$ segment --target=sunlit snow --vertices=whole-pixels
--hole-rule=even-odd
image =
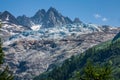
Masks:
[[[32,30],[37,31],[40,29],[41,25],[33,25],[31,28]]]

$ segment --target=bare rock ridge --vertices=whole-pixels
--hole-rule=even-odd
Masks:
[[[118,40],[119,38],[120,40],[120,32],[113,38],[112,42],[113,40],[113,42]]]
[[[45,16],[46,13],[47,12],[43,9],[40,10],[39,9],[33,17],[31,17],[32,21],[36,24],[41,24],[41,22]]]
[[[69,24],[73,22],[68,18],[61,15],[56,9],[51,7],[47,12],[44,18],[43,19],[43,25],[46,27],[51,27],[49,26],[53,27],[58,25],[59,26],[65,24]]]
[[[0,14],[0,19],[3,21],[7,21],[11,23],[18,24],[18,22],[16,18],[10,13],[8,11],[4,11],[4,12]]]
[[[50,7],[47,12],[43,9],[37,11],[35,15],[31,17],[28,17],[24,15],[23,16],[19,16],[16,18],[10,13],[7,11],[4,12],[0,14],[0,19],[3,21],[7,21],[5,20],[9,18],[9,20],[7,20],[8,22],[21,25],[24,26],[31,27],[33,25],[37,24],[37,25],[41,24],[43,26],[41,27],[47,28],[52,27],[59,26],[67,24],[72,24],[74,21],[73,22],[70,18],[64,16],[55,9],[56,8]],[[76,21],[75,19],[75,23]],[[78,19],[77,20],[78,22]]]

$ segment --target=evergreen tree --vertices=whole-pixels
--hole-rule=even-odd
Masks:
[[[70,80],[113,80],[112,74],[112,70],[109,64],[105,65],[107,66],[103,66],[97,65],[98,66],[93,66],[91,62],[88,62],[86,66],[85,67],[84,72],[83,70],[83,74],[82,77],[79,71],[75,73],[75,77],[72,77],[74,78]]]
[[[0,80],[13,80],[14,77],[13,76],[9,70],[8,66],[4,69],[3,70],[2,65],[4,61],[4,54],[2,48],[2,41],[0,36]],[[1,27],[1,22],[0,24],[0,29]],[[0,32],[1,32],[1,31],[0,30]]]
[[[95,66],[94,66],[89,62],[86,66],[84,72],[85,80],[112,80],[112,76],[111,73],[112,75],[112,70],[110,66],[109,65],[103,66],[103,67],[99,65]]]

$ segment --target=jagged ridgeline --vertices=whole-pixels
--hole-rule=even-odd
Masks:
[[[77,80],[75,76],[77,74],[78,70],[81,74],[80,76],[84,75],[83,74],[83,71],[88,60],[92,61],[94,65],[105,66],[108,64],[110,64],[112,68],[112,70],[111,74],[114,79],[108,79],[111,80],[120,80],[120,40],[118,39],[119,37],[110,41],[105,42],[99,45],[95,46],[94,47],[89,49],[83,53],[79,55],[75,56],[73,56],[70,58],[66,60],[61,64],[63,65],[57,66],[52,70],[49,70],[42,74],[34,78],[34,80]],[[105,80],[107,80],[106,78]],[[114,43],[113,41],[114,40]]]

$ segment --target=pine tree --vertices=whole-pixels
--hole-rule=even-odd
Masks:
[[[113,80],[112,74],[112,70],[110,65],[108,64],[104,66],[97,65],[97,66],[92,65],[91,61],[90,63],[89,61],[85,67],[84,72],[84,73],[81,77],[80,74],[78,76],[77,73],[80,73],[78,72],[75,74],[77,75],[76,80]]]
[[[2,65],[4,61],[4,54],[2,48],[2,41],[0,36],[0,80],[13,80],[14,78],[10,71],[9,70],[8,66],[4,69],[3,70]],[[0,24],[0,29],[1,27],[1,22]],[[1,31],[0,30],[0,32],[1,32]]]

